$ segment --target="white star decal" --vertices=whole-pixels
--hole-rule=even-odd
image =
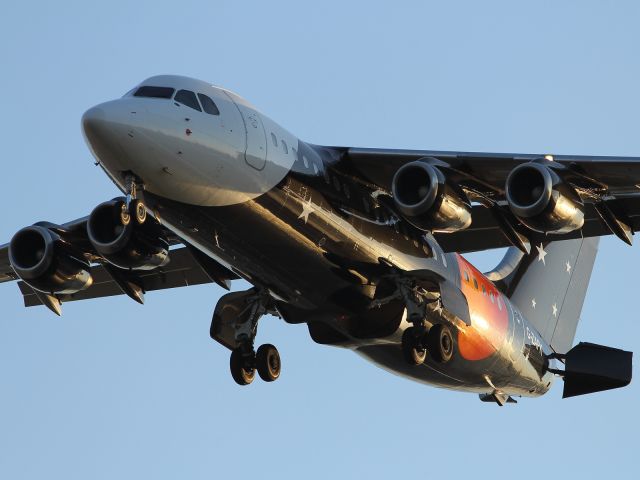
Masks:
[[[543,265],[547,266],[546,265],[545,261],[545,257],[547,254],[548,253],[544,251],[544,248],[542,242],[539,246],[535,246],[538,251],[538,261],[542,261]]]
[[[534,297],[531,301],[532,308],[534,308],[535,310],[537,302],[536,301]]]
[[[571,272],[571,268],[572,268],[570,263],[568,260],[565,265],[566,267],[566,272],[569,273]]]
[[[552,312],[554,317],[557,317],[558,309],[557,310],[557,305],[554,303],[552,306]]]
[[[307,200],[309,201],[303,203],[302,205],[303,209],[301,213],[297,218],[300,219],[304,219],[306,225],[307,221],[308,223],[308,218],[311,213],[313,213],[314,210],[311,203],[311,199]]]

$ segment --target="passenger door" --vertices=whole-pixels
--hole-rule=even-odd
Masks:
[[[242,116],[245,129],[246,138],[245,161],[252,167],[258,170],[264,169],[266,163],[267,145],[266,135],[262,121],[259,114],[251,108],[237,102],[235,102]]]

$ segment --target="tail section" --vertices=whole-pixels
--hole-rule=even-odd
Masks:
[[[510,248],[499,266],[487,276],[496,283],[532,324],[555,351],[561,353],[567,353],[572,345],[596,256],[599,238],[592,238],[536,243],[529,255],[524,255],[515,247]]]

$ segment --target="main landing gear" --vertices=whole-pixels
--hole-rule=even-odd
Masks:
[[[453,357],[454,347],[453,335],[449,326],[441,323],[432,326],[428,331],[424,332],[423,328],[412,326],[408,328],[403,332],[402,341],[402,349],[405,360],[412,365],[420,365],[426,360],[427,352],[436,361],[440,363],[447,363]]]
[[[230,358],[230,369],[232,377],[237,384],[242,385],[248,385],[254,380],[256,371],[257,371],[261,379],[267,382],[273,382],[279,378],[281,370],[281,362],[279,353],[276,347],[270,344],[262,344],[255,353],[252,348],[246,351],[241,347],[232,350]]]
[[[397,277],[395,281],[397,289],[391,296],[374,301],[373,306],[382,305],[392,300],[401,299],[406,306],[407,314],[407,321],[413,325],[403,331],[401,343],[403,356],[406,362],[411,365],[420,365],[424,363],[428,353],[436,362],[445,363],[452,359],[454,351],[454,341],[451,329],[446,323],[436,323],[428,322],[428,306],[435,313],[442,312],[441,296],[428,291],[422,288],[409,278]]]
[[[210,333],[211,337],[231,350],[230,363],[230,369],[233,380],[240,385],[248,385],[254,381],[256,370],[262,381],[273,382],[279,378],[281,371],[281,362],[279,353],[276,347],[270,344],[264,344],[254,351],[254,343],[257,332],[258,321],[265,314],[279,315],[271,297],[267,292],[253,288],[243,292],[235,292],[227,294],[221,297],[215,309],[212,321]]]

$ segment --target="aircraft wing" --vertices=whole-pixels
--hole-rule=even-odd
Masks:
[[[150,291],[215,282],[227,290],[230,286],[230,280],[240,278],[225,267],[189,245],[178,246],[182,241],[171,232],[165,231],[170,244],[179,247],[169,250],[169,261],[166,265],[147,271],[130,272],[111,266],[101,258],[93,248],[86,235],[86,224],[88,217],[84,217],[61,225],[48,224],[52,229],[64,231],[67,237],[71,236],[75,245],[81,246],[83,251],[88,252],[92,264],[91,271],[93,282],[90,287],[75,294],[50,296],[37,292],[23,281],[19,280],[11,265],[8,252],[9,244],[0,245],[0,283],[17,280],[19,289],[23,296],[25,306],[44,305],[60,315],[60,304],[65,302],[125,294],[142,303],[144,293]]]
[[[16,278],[15,274],[12,269],[8,258],[8,244],[0,246],[0,283],[13,280]]]
[[[445,251],[469,252],[515,245],[514,236],[519,236],[525,241],[537,238],[541,235],[526,229],[509,213],[505,196],[505,184],[507,177],[514,167],[526,162],[545,161],[561,170],[562,178],[576,190],[585,203],[585,222],[582,228],[566,234],[547,235],[545,241],[615,234],[630,244],[630,234],[640,229],[640,158],[560,155],[551,157],[547,155],[495,153],[481,153],[332,147],[333,151],[339,153],[341,160],[336,167],[344,173],[390,196],[392,180],[397,170],[406,163],[427,157],[446,174],[447,180],[462,187],[472,202],[472,222],[469,228],[454,233],[436,234],[436,238]],[[627,235],[623,230],[627,227]]]

